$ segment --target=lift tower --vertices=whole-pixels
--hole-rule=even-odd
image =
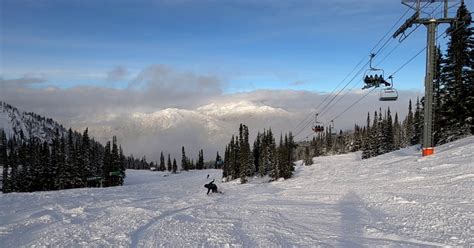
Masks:
[[[404,39],[408,36],[405,32],[414,24],[424,24],[427,28],[426,64],[425,85],[424,115],[423,136],[423,140],[422,145],[423,149],[422,154],[424,156],[432,155],[434,153],[433,134],[433,84],[436,59],[435,49],[437,26],[443,23],[452,24],[457,19],[448,17],[449,2],[456,2],[456,0],[402,0],[402,4],[403,4],[415,10],[415,14],[406,20],[404,24],[394,33],[392,37],[395,38],[400,36],[400,40]],[[440,17],[435,16],[438,13],[427,13],[423,11],[422,3],[426,3],[425,6],[430,3],[434,3],[435,2],[444,2],[444,9]]]

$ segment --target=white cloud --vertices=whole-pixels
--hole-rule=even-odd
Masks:
[[[208,160],[212,158],[218,149],[222,150],[232,134],[236,132],[239,124],[244,123],[248,125],[253,136],[264,128],[271,127],[276,133],[292,131],[295,133],[301,130],[300,138],[311,132],[310,127],[303,130],[295,126],[317,110],[322,113],[320,121],[329,122],[362,96],[358,91],[347,94],[333,106],[321,111],[325,104],[321,104],[324,99],[332,99],[325,94],[317,92],[290,90],[258,90],[250,92],[230,94],[223,94],[221,88],[223,83],[218,77],[177,71],[165,66],[157,65],[145,69],[134,78],[129,88],[115,89],[100,87],[77,87],[66,89],[46,87],[31,88],[27,85],[37,81],[25,78],[5,80],[1,81],[0,99],[28,111],[33,111],[46,116],[55,118],[67,127],[71,126],[81,131],[86,127],[102,141],[110,139],[112,135],[117,135],[127,153],[133,153],[137,156],[144,155],[151,159],[157,159],[161,150],[172,153],[175,157],[179,155],[180,148],[184,145],[191,155],[197,154],[198,149],[204,148]],[[392,113],[399,112],[400,118],[406,114],[409,99],[415,100],[419,92],[401,91],[399,101],[393,102],[379,102],[377,92],[367,97],[358,104],[335,120],[336,129],[351,129],[355,123],[364,124],[368,112],[372,113],[390,106]]]

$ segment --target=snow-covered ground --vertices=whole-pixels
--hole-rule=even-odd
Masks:
[[[361,160],[358,153],[314,159],[315,164],[311,166],[297,166],[295,177],[289,180],[270,183],[261,183],[262,179],[255,179],[249,184],[241,185],[236,182],[218,183],[219,188],[225,193],[207,196],[203,185],[209,181],[206,177],[208,173],[213,177],[220,178],[220,171],[216,170],[183,173],[164,177],[167,173],[143,171],[129,171],[125,186],[112,188],[80,189],[53,192],[15,193],[0,196],[0,247],[50,246],[55,247],[153,247],[162,246],[185,247],[276,247],[308,246],[337,247],[400,247],[441,246],[474,247],[474,136],[438,148],[435,155],[422,158],[416,148],[409,148],[367,160]]]

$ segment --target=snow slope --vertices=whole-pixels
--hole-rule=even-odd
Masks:
[[[360,160],[360,153],[319,158],[315,158],[312,166],[297,166],[295,177],[289,180],[262,184],[263,179],[253,179],[249,184],[241,185],[236,182],[218,183],[219,188],[225,193],[206,196],[203,185],[209,181],[206,177],[209,172],[212,177],[220,178],[220,171],[214,170],[181,173],[164,177],[167,173],[143,171],[128,171],[126,185],[122,187],[95,189],[79,189],[53,192],[15,193],[0,196],[0,247],[48,246],[59,247],[156,247],[160,246],[187,247],[257,247],[315,247],[436,247],[441,246],[474,247],[474,136],[440,147],[435,155],[423,158],[415,148],[409,148],[367,160]]]

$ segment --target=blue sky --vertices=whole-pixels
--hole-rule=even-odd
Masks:
[[[222,87],[224,92],[252,91],[258,89],[299,89],[315,91],[332,91],[363,57],[367,56],[375,44],[392,26],[408,8],[398,1],[356,0],[311,1],[307,0],[288,1],[280,0],[253,1],[249,0],[135,0],[67,0],[1,0],[1,30],[0,77],[11,79],[31,76],[44,78],[47,84],[65,88],[80,85],[89,85],[121,88],[126,86],[143,70],[151,65],[162,64],[175,70],[215,76],[225,82]],[[381,64],[389,75],[424,46],[426,32],[424,27],[420,27]],[[424,53],[396,75],[396,86],[401,89],[413,89],[422,91],[425,66]],[[111,81],[108,74],[121,67],[123,74]],[[398,42],[392,41],[384,52],[389,52]],[[468,0],[467,5],[472,10],[473,0]],[[441,26],[440,32],[444,31],[445,26]],[[386,54],[380,53],[380,59]]]

